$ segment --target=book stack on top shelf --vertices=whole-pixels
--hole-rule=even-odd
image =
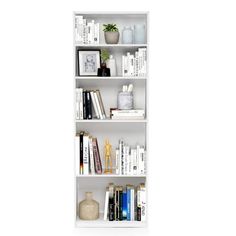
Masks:
[[[76,200],[75,204],[76,220],[76,226],[81,227],[145,227],[147,220],[147,177],[148,147],[146,138],[148,121],[147,116],[147,82],[148,54],[147,29],[145,32],[146,40],[141,43],[133,42],[129,44],[123,42],[122,35],[123,29],[127,26],[137,29],[144,25],[148,28],[148,14],[144,12],[90,13],[74,12],[74,35],[75,83],[74,91],[75,95],[75,171]],[[93,197],[99,204],[99,217],[94,220],[85,220],[80,218],[80,211],[79,204],[84,200],[85,192],[93,192]],[[97,69],[101,67],[101,52],[105,47],[116,62],[116,74],[111,77],[103,77],[97,76]],[[115,44],[106,44],[104,33],[102,28],[103,24],[116,24],[120,33],[119,43]],[[107,172],[107,151],[105,147],[108,140],[110,147],[110,170]]]

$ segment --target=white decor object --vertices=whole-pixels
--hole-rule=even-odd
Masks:
[[[110,55],[110,57],[108,61],[107,62],[107,68],[110,68],[110,76],[114,77],[114,75],[115,77],[117,73],[116,66],[116,61],[114,57],[113,59],[113,55]]]

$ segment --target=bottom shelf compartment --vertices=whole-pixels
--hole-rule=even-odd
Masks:
[[[140,227],[141,228],[146,227],[146,221],[107,221],[103,220],[103,213],[100,213],[99,218],[100,219],[94,220],[82,220],[77,217],[76,221],[76,225],[77,227],[86,228],[101,228],[105,227],[124,228],[136,228]]]
[[[146,177],[141,177],[131,178],[127,177],[119,178],[120,177],[97,178],[76,177],[76,226],[79,227],[146,227],[146,211],[147,207],[146,198]],[[99,205],[99,218],[95,220],[84,220],[79,218],[79,203],[85,199],[87,192],[92,192],[92,199],[96,201]],[[109,219],[104,220],[104,213],[106,208],[109,216],[109,203],[114,206],[110,212],[113,212],[114,221],[109,221]],[[141,192],[140,188],[137,188],[141,183],[145,190]],[[121,216],[121,220],[118,220],[118,214]],[[138,202],[141,204],[141,199],[143,206],[139,205]],[[112,195],[113,200],[109,200]],[[127,219],[125,217],[127,213]],[[106,201],[108,205],[105,204]]]

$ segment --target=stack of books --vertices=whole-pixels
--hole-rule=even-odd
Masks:
[[[146,190],[144,183],[139,184],[136,189],[135,186],[129,184],[124,187],[120,186],[116,186],[111,182],[106,189],[105,199],[104,216],[104,220],[115,221],[121,221],[125,220],[130,221],[146,221]]]
[[[138,48],[138,52],[137,50],[134,55],[130,54],[130,52],[127,52],[127,54],[122,56],[122,76],[125,77],[145,77],[146,75],[147,54],[146,56],[147,49],[145,48]]]
[[[75,16],[75,41],[80,44],[99,44],[99,35],[100,27],[99,23],[95,23],[94,19],[93,21],[92,19],[91,22],[87,22],[87,20],[82,17],[84,16],[80,16],[79,15]]]
[[[79,164],[79,169],[78,173],[75,174],[79,175],[100,174],[102,174],[102,165],[99,150],[97,139],[97,138],[93,137],[87,133],[83,131],[80,132],[80,133],[76,135],[75,140],[75,153],[77,162],[79,159],[79,163],[75,163],[77,167]]]
[[[137,120],[146,118],[145,117],[145,113],[143,109],[138,109],[126,110],[114,109],[110,109],[110,118],[116,120],[125,120],[132,119]]]
[[[98,90],[86,90],[82,88],[76,88],[75,95],[76,97],[75,102],[76,100],[75,107],[75,118],[78,119],[94,119],[92,118],[99,119],[106,119],[106,115],[105,110],[100,91]]]
[[[137,145],[136,148],[132,148],[129,146],[125,144],[123,140],[119,140],[119,146],[116,150],[115,163],[116,168],[115,173],[118,175],[145,175],[146,173],[146,152],[144,148],[144,147]]]

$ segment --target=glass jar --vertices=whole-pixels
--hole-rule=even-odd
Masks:
[[[125,44],[132,44],[133,42],[133,31],[131,27],[129,26],[125,26],[122,32],[122,43]]]
[[[145,24],[138,24],[134,25],[134,43],[137,44],[145,44],[146,42],[146,28]]]

